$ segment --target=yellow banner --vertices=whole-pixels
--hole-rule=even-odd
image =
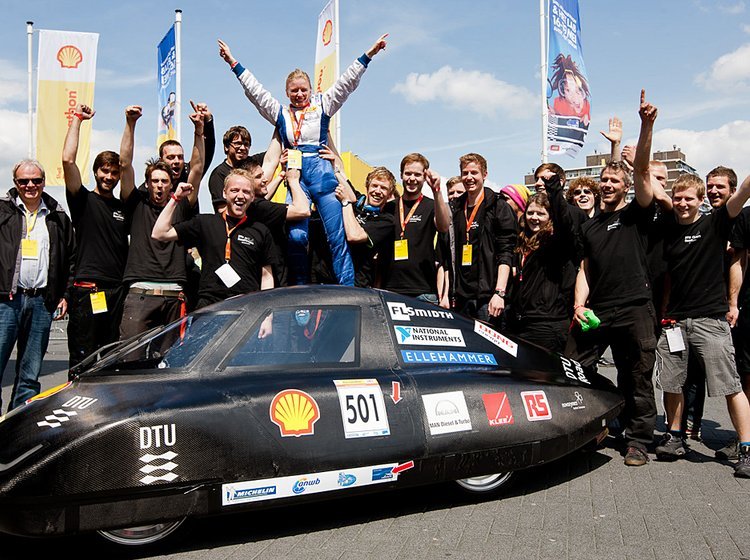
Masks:
[[[37,115],[43,115],[44,123],[38,126],[37,143],[37,158],[46,170],[47,186],[64,186],[64,180],[61,159],[64,140],[68,127],[74,116],[75,107],[79,102],[93,107],[94,83],[67,83],[56,81],[41,80],[38,82]],[[88,182],[91,120],[82,123],[77,160],[84,184]]]
[[[37,133],[36,156],[47,172],[47,186],[65,186],[61,165],[62,149],[68,126],[74,117],[75,107],[79,102],[93,107],[98,34],[45,30],[39,30],[39,43],[37,95]],[[85,123],[81,131],[77,161],[85,185],[89,179],[90,123]]]

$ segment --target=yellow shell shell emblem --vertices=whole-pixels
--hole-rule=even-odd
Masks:
[[[76,47],[72,45],[67,45],[60,48],[56,57],[62,68],[77,68],[82,60],[83,59],[81,51]]]
[[[320,416],[319,407],[313,397],[303,391],[295,389],[288,389],[278,393],[271,403],[269,412],[272,422],[279,426],[282,437],[307,435],[314,434],[314,425]]]

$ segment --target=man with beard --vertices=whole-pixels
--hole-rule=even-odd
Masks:
[[[481,320],[498,324],[505,307],[506,292],[517,234],[517,223],[512,210],[501,196],[484,186],[487,175],[487,162],[483,156],[470,152],[460,158],[461,179],[466,191],[462,196],[455,200],[453,207],[453,226],[455,238],[455,294],[457,311]]]
[[[112,194],[120,179],[120,157],[116,152],[104,151],[97,155],[93,164],[95,186],[92,192],[83,186],[80,171],[76,163],[81,124],[96,115],[92,107],[79,104],[69,127],[63,147],[62,162],[66,188],[66,196],[76,236],[77,248],[73,286],[70,290],[68,333],[69,365],[72,367],[100,348],[118,339],[124,296],[122,281],[128,250],[129,223],[123,203]],[[141,107],[131,105],[125,111],[127,121],[133,121],[140,115]]]
[[[170,166],[159,160],[148,164],[145,173],[147,194],[135,188],[134,170],[132,164],[135,123],[140,114],[139,110],[135,117],[128,120],[121,148],[120,158],[121,168],[121,195],[126,204],[126,210],[132,218],[130,247],[124,275],[124,282],[128,287],[120,329],[120,339],[127,339],[151,328],[172,322],[185,314],[186,308],[184,291],[187,280],[186,264],[187,250],[173,242],[162,242],[152,239],[151,235],[155,222],[172,195],[172,178]],[[198,192],[203,169],[203,116],[197,112],[189,116],[194,125],[194,147],[187,181],[194,187],[188,195],[179,201],[175,221],[182,221],[193,214],[198,198]]]
[[[435,240],[436,232],[446,233],[451,223],[450,211],[442,195],[439,176],[429,169],[429,161],[420,153],[410,153],[403,158],[400,165],[403,194],[397,201],[395,211],[395,237],[392,256],[387,266],[385,289],[435,304],[439,303],[437,295],[437,259],[435,251]],[[426,198],[421,192],[426,181],[433,192],[434,199]]]
[[[655,332],[656,316],[653,304],[646,258],[646,248],[649,230],[653,221],[653,195],[648,167],[656,108],[645,100],[645,91],[641,90],[639,113],[642,122],[635,162],[635,198],[629,205],[625,198],[631,184],[630,172],[622,162],[609,162],[601,172],[601,188],[602,212],[584,223],[582,233],[584,259],[576,279],[574,299],[574,318],[577,324],[570,331],[565,354],[588,367],[593,367],[609,345],[617,370],[617,384],[625,398],[625,406],[621,416],[626,442],[625,465],[643,466],[648,462],[647,445],[652,444],[656,415],[656,408],[652,379],[656,341]],[[602,322],[598,328],[585,332],[578,326],[588,321],[585,314],[592,309]]]

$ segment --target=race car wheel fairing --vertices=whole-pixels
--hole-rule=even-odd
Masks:
[[[505,485],[512,477],[513,472],[504,472],[487,475],[462,479],[454,481],[464,490],[471,493],[486,493],[495,491]]]
[[[105,531],[103,530],[97,531],[102,537],[118,544],[135,546],[153,543],[166,537],[175,531],[184,522],[185,518],[177,520],[163,523]]]

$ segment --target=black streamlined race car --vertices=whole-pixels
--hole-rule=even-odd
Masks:
[[[350,494],[455,480],[471,492],[491,491],[503,484],[513,471],[557,459],[597,438],[622,407],[622,399],[608,379],[583,370],[579,364],[520,340],[512,340],[484,324],[422,302],[383,291],[323,286],[287,288],[232,298],[92,356],[71,372],[72,382],[42,394],[0,419],[0,532],[34,536],[68,534],[96,530],[117,543],[136,544],[150,543],[171,533],[187,516],[202,516],[323,499]]]

